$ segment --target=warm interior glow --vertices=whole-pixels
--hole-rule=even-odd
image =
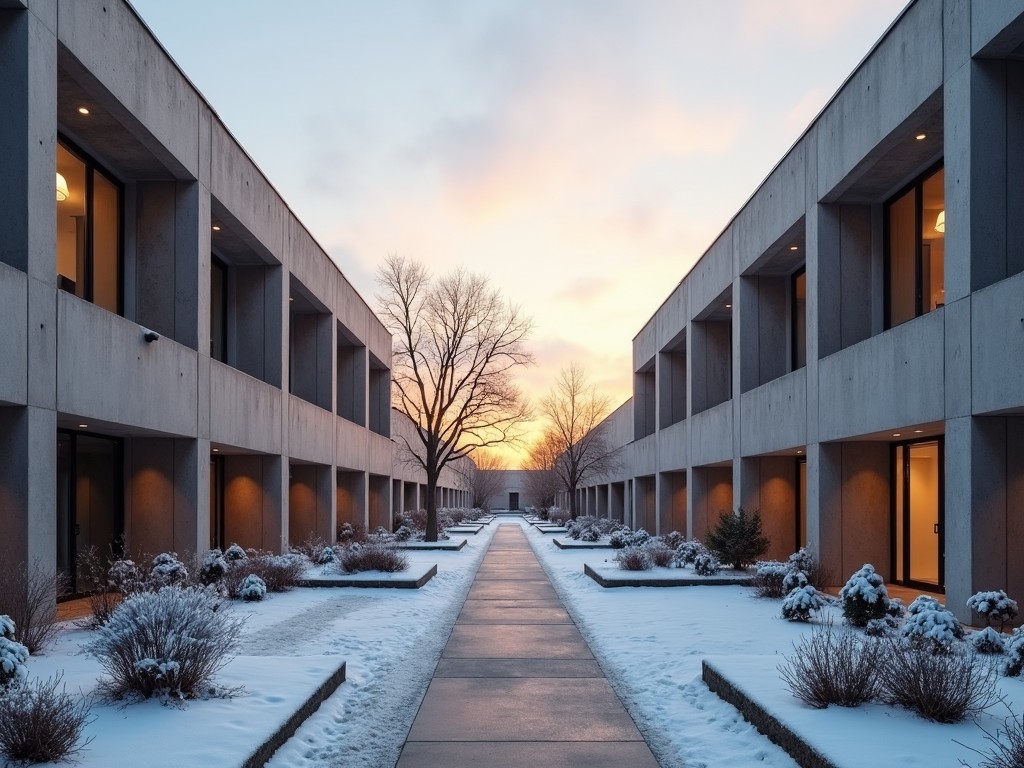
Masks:
[[[213,231],[220,231],[221,229],[222,228],[218,225],[213,225],[212,228]]]
[[[791,245],[789,248],[790,251],[795,251],[799,250],[799,246],[795,245]]]
[[[66,179],[62,174],[56,172],[56,201],[61,202],[65,201],[69,196],[69,191]]]
[[[927,136],[928,135],[922,132],[923,133],[919,133],[915,136],[916,140],[920,141],[924,140]]]
[[[938,213],[934,228],[936,232],[944,233],[945,227],[945,221],[944,210],[942,210]]]
[[[78,112],[83,115],[87,115],[91,113],[90,112],[89,109],[83,106],[82,106],[78,108]]]

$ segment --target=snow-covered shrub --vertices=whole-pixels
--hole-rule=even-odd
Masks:
[[[943,723],[955,723],[982,713],[998,700],[994,664],[976,662],[976,655],[967,648],[954,646],[948,653],[935,654],[929,650],[910,645],[900,639],[889,640],[885,663],[880,666],[883,689],[882,697],[887,703],[908,709],[927,719]]]
[[[237,544],[233,543],[224,551],[223,556],[229,566],[234,566],[240,563],[244,562],[248,559],[248,555],[244,549]]]
[[[3,711],[0,721],[0,754],[6,759],[2,762],[16,764],[62,762],[75,755],[93,739],[81,741],[82,729],[92,721],[90,715],[91,701],[87,699],[76,699],[67,693],[62,683],[62,676],[58,676],[45,680],[38,680],[6,690],[0,698],[0,707]]]
[[[875,570],[871,564],[866,564],[851,576],[839,593],[845,620],[853,626],[863,627],[872,619],[884,617],[888,604],[888,595],[882,577]]]
[[[873,699],[880,693],[879,671],[881,656],[881,647],[877,641],[864,641],[852,631],[834,629],[830,621],[794,643],[794,655],[786,658],[786,663],[778,667],[781,676],[795,697],[812,707],[821,709],[833,704],[854,708]]]
[[[813,554],[805,547],[801,547],[798,551],[788,556],[787,563],[791,570],[801,571],[807,574],[814,572],[817,567],[817,563]]]
[[[912,616],[924,611],[942,610],[944,607],[936,598],[925,595],[920,595],[913,600],[906,610],[906,615]]]
[[[989,655],[999,655],[1005,653],[1005,642],[1003,636],[991,627],[988,626],[979,631],[971,633],[968,637],[970,644],[977,653]]]
[[[245,620],[223,610],[221,600],[208,589],[168,586],[153,592],[144,592],[128,598],[117,607],[107,622],[84,647],[85,653],[99,661],[109,677],[100,682],[100,691],[114,699],[130,694],[148,698],[158,694],[177,698],[190,698],[206,692],[211,678],[228,660],[237,643]]]
[[[295,587],[304,576],[306,565],[304,557],[292,553],[281,555],[253,550],[248,553],[247,559],[230,568],[224,579],[224,589],[229,597],[239,598],[241,586],[248,575],[256,575],[262,580],[269,592],[285,592]]]
[[[1004,627],[1006,622],[1014,619],[1018,614],[1018,605],[1016,601],[1008,597],[1005,591],[1001,590],[994,591],[984,591],[974,594],[967,602],[967,607],[980,615],[985,619],[986,626],[990,626],[996,621],[1000,621],[1000,631]]]
[[[407,525],[402,525],[395,531],[394,538],[395,542],[404,542],[408,541],[414,537],[415,531]]]
[[[964,637],[965,632],[961,624],[951,612],[940,606],[939,608],[918,610],[907,617],[900,631],[901,636],[914,646],[932,653],[947,653],[956,641]]]
[[[325,547],[317,563],[321,565],[329,565],[335,563],[338,558],[338,550],[332,546],[330,547]]]
[[[294,546],[290,547],[290,551],[304,556],[314,563],[319,563],[325,549],[331,546],[329,543],[320,537],[314,532],[310,532],[302,543]]]
[[[176,553],[170,552],[157,554],[152,560],[150,574],[150,579],[155,588],[183,583],[187,581],[189,575],[186,567],[177,557]]]
[[[689,539],[680,543],[677,547],[675,553],[675,562],[679,567],[692,566],[697,556],[710,553],[701,540]]]
[[[1024,670],[1024,628],[1018,627],[1004,642],[1006,657],[1000,666],[1000,673],[1006,676],[1016,677],[1021,675]]]
[[[200,582],[205,585],[210,585],[219,583],[227,573],[229,565],[222,552],[219,548],[215,548],[208,551],[204,556],[198,574]]]
[[[651,538],[647,531],[641,528],[633,531],[626,527],[611,532],[610,541],[611,548],[619,549],[627,547],[636,547],[643,546]]]
[[[725,511],[721,512],[718,523],[708,534],[706,540],[707,547],[716,553],[720,560],[735,569],[742,569],[754,562],[768,549],[769,540],[762,535],[762,527],[760,515],[756,511],[750,516],[741,506],[735,514]]]
[[[759,597],[772,598],[784,597],[790,590],[785,590],[782,583],[789,571],[788,564],[775,561],[761,561],[756,564],[755,574],[751,583]]]
[[[693,561],[693,569],[696,574],[703,576],[713,576],[720,572],[722,565],[717,556],[713,553],[706,551],[696,555]]]
[[[645,571],[651,569],[654,565],[650,552],[645,546],[626,546],[616,554],[615,559],[621,569],[631,571]]]
[[[902,600],[898,598],[890,598],[887,603],[886,608],[886,615],[891,618],[897,621],[903,618],[906,613],[906,608]]]
[[[16,632],[16,624],[8,615],[0,615],[0,690],[21,682],[27,674],[27,669],[26,665],[30,654],[28,648],[15,640]]]
[[[1003,720],[1002,728],[997,728],[994,734],[979,725],[984,734],[986,739],[992,746],[983,751],[971,747],[970,749],[985,758],[976,768],[1021,768],[1024,764],[1024,716],[1015,716],[1010,709],[1010,715]],[[968,765],[961,760],[962,765]]]
[[[238,592],[238,596],[245,602],[262,601],[266,595],[267,591],[267,586],[263,580],[255,574],[249,574],[244,578],[239,587]]]
[[[399,572],[407,569],[409,564],[408,556],[388,543],[380,541],[369,540],[361,544],[353,543],[345,546],[340,553],[338,564],[339,569],[346,573],[356,573],[366,571]]]
[[[791,621],[809,621],[813,612],[821,609],[826,604],[814,587],[810,585],[793,589],[782,601],[782,616]]]
[[[653,565],[657,567],[671,567],[674,560],[674,551],[668,547],[657,538],[652,538],[646,542],[643,546],[647,550]]]
[[[686,539],[685,535],[677,531],[672,531],[658,537],[664,545],[673,550],[677,549],[679,545],[683,543]]]
[[[597,526],[591,525],[583,528],[578,531],[577,539],[584,542],[588,542],[592,543],[597,542],[602,538],[602,531]]]
[[[884,637],[889,635],[891,631],[898,627],[898,620],[892,616],[887,614],[881,618],[870,619],[865,626],[865,634],[874,637]]]
[[[93,628],[105,624],[112,612],[124,597],[143,591],[147,588],[148,582],[141,570],[132,560],[115,558],[111,560],[103,558],[96,547],[90,547],[78,554],[77,565],[79,590],[85,585],[90,606],[90,614],[81,623],[82,627]]]
[[[792,590],[812,585],[805,571],[790,568],[783,577],[782,582],[782,587],[788,595]]]

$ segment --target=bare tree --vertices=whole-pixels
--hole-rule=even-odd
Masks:
[[[556,470],[556,463],[559,457],[558,442],[553,434],[548,430],[531,446],[523,468],[529,471],[524,474],[524,484],[527,497],[544,512],[554,505],[557,493],[562,489],[562,482]]]
[[[422,264],[393,255],[378,269],[380,315],[394,338],[392,369],[394,406],[412,419],[418,440],[401,439],[407,458],[426,472],[427,541],[437,541],[436,487],[441,471],[451,462],[477,450],[518,439],[531,413],[511,377],[516,368],[534,362],[524,345],[533,323],[491,286],[485,277],[457,270],[435,280]]]
[[[576,491],[586,480],[614,470],[618,464],[617,449],[611,445],[604,420],[610,411],[610,401],[606,396],[600,395],[588,381],[582,365],[573,361],[568,368],[562,370],[553,388],[541,402],[540,409],[548,421],[547,432],[559,453],[554,467],[569,498],[569,512],[574,520],[577,515]]]
[[[461,466],[455,464],[457,470],[465,479],[469,490],[472,496],[472,504],[474,508],[486,509],[491,498],[503,492],[506,486],[506,476],[507,464],[501,457],[493,453],[485,451],[477,451],[470,459]]]

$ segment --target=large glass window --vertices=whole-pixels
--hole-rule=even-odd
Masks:
[[[806,366],[806,269],[802,267],[792,276],[791,291],[792,313],[791,325],[792,333],[792,370],[797,370]]]
[[[60,142],[57,147],[57,202],[56,207],[58,287],[115,313],[121,313],[121,249],[122,192],[119,184],[99,169],[87,158]]]
[[[227,280],[227,266],[214,255],[211,259],[210,316],[210,357],[221,362],[227,362],[227,329],[228,325]]]
[[[894,198],[885,207],[887,274],[887,327],[893,327],[944,305],[944,238],[945,222],[944,189],[944,171],[940,168],[924,176]]]

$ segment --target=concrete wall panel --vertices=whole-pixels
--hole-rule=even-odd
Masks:
[[[1017,407],[1024,401],[1024,378],[1019,374],[1024,368],[1024,309],[1021,305],[1021,297],[1024,293],[1024,274],[1020,274],[977,292],[971,299],[971,337],[972,343],[970,355],[972,398],[972,411],[977,414]]]
[[[741,427],[740,451],[744,457],[802,446],[807,443],[806,409],[806,369],[799,369],[742,395],[740,399]]]
[[[280,390],[217,361],[210,361],[210,441],[266,453],[280,453],[282,449],[281,423],[282,397]]]

